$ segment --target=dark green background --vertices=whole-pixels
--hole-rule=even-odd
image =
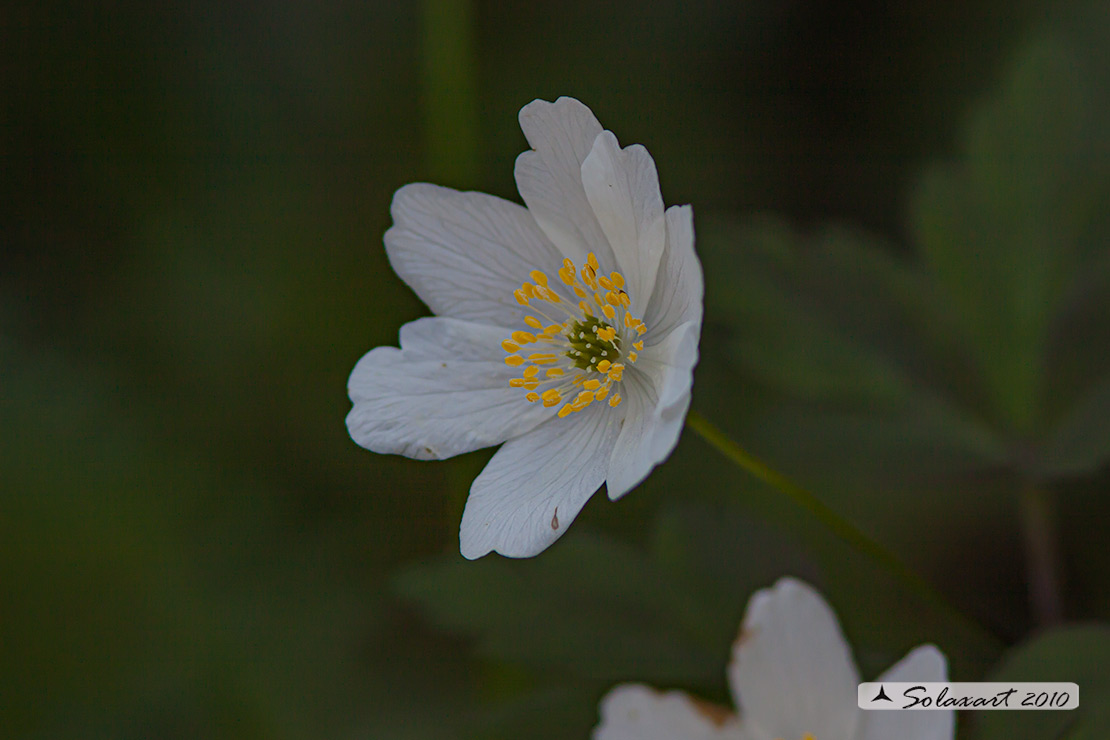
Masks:
[[[936,641],[949,656],[956,681],[1002,676],[1072,680],[1110,697],[1106,660],[1070,661],[1106,650],[1109,614],[1110,271],[1107,13],[1097,5],[1037,2],[826,2],[294,3],[20,4],[0,11],[0,736],[22,738],[586,738],[602,692],[619,681],[649,681],[724,701],[727,649],[751,592],[789,573],[815,581],[840,613],[866,678],[921,641]],[[707,277],[707,315],[693,405],[903,557],[998,638],[989,641],[914,597],[783,499],[725,462],[688,430],[670,460],[622,502],[591,501],[567,536],[536,560],[463,562],[456,531],[469,484],[490,453],[432,464],[370,454],[346,436],[346,377],[358,358],[426,310],[389,268],[381,244],[392,191],[411,180],[477,189],[517,200],[511,163],[526,146],[515,113],[532,98],[581,98],[624,143],[644,143],[655,157],[666,203],[692,203]],[[1056,500],[1068,622],[1104,620],[1003,656],[1034,634],[1017,501],[1032,486]],[[1071,727],[1024,727],[1028,740],[1106,737],[1106,711]],[[982,738],[1017,738],[1014,727],[963,724]]]

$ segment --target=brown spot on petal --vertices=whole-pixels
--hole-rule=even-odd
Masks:
[[[726,707],[699,699],[691,697],[690,701],[695,711],[708,720],[717,727],[722,727],[731,721],[735,719],[736,715]]]
[[[551,527],[554,531],[559,529],[559,522],[557,514],[557,508],[556,506],[551,522]]]

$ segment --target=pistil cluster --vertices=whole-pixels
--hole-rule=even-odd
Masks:
[[[579,273],[571,260],[565,259],[558,273],[560,280],[577,298],[577,307],[554,289],[545,273],[536,269],[529,274],[533,282],[526,282],[513,293],[518,302],[533,309],[535,315],[527,315],[524,321],[532,331],[515,331],[500,344],[507,354],[506,365],[522,368],[522,376],[510,379],[510,386],[526,389],[526,401],[552,407],[563,404],[557,413],[562,418],[586,408],[595,401],[608,400],[609,407],[616,407],[622,400],[619,390],[626,364],[635,363],[643,346],[642,340],[632,341],[647,331],[646,324],[630,312],[631,299],[624,289],[625,279],[620,273],[599,274],[599,264],[594,254],[590,252]],[[538,345],[533,352],[523,349],[533,344]]]

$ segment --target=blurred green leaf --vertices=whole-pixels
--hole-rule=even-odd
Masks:
[[[1048,476],[1064,476],[1090,473],[1104,464],[1110,456],[1110,377],[1094,386],[1056,426],[1042,445],[1037,464],[1037,471]]]
[[[1110,624],[1093,624],[1059,628],[1043,634],[1012,650],[996,670],[984,680],[998,682],[1073,682],[1079,685],[1080,706],[1072,711],[1042,711],[984,712],[976,714],[975,740],[1088,740],[1110,737],[1110,670]]]
[[[1092,220],[1100,218],[1108,205],[1106,185],[1099,181],[1094,148],[1104,130],[1093,120],[1083,66],[1062,40],[1051,38],[1029,47],[1018,59],[1003,90],[977,110],[964,134],[964,160],[933,167],[920,181],[911,209],[913,229],[925,260],[964,319],[963,336],[977,362],[999,421],[1020,433],[1029,433],[1040,420],[1044,380],[1042,373],[1050,323],[1075,272],[1089,256],[1082,246]]]

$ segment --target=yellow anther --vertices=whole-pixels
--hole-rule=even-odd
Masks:
[[[573,410],[569,403],[561,408],[558,412],[557,416],[560,418],[564,418],[570,414]]]
[[[536,342],[536,336],[530,332],[520,331],[514,331],[511,336],[514,342],[524,345]]]
[[[615,287],[615,288],[620,289],[624,287],[625,281],[624,277],[618,272],[613,271],[610,275],[610,279]]]
[[[618,363],[612,365],[607,372],[607,377],[614,382],[619,382],[622,378],[625,365]]]
[[[605,297],[606,302],[614,306],[619,305],[620,301],[616,293],[609,291]]]
[[[584,298],[588,295],[583,289],[575,285],[573,289],[577,297]]]
[[[527,316],[524,318],[524,322],[531,327],[538,329],[542,329],[542,322],[538,319],[532,316]]]
[[[519,345],[508,339],[501,342],[502,348],[507,352],[515,352],[520,349]]]
[[[573,273],[568,271],[564,268],[561,268],[558,272],[560,279],[567,285],[572,287],[575,282],[575,277]]]
[[[580,385],[583,383],[585,376],[581,375],[577,375],[573,378],[572,383],[574,385]]]
[[[528,390],[535,390],[538,386],[540,382],[536,379],[533,378],[528,380],[524,383],[522,387]]]
[[[601,386],[601,381],[597,379],[592,379],[584,382],[583,387],[588,390],[595,391]]]
[[[543,406],[549,408],[558,404],[563,400],[560,398],[552,398],[554,399],[543,400]]]
[[[530,283],[524,283],[521,288],[521,289],[525,296],[532,298],[536,297],[535,286]]]
[[[615,393],[612,398],[608,401],[610,407],[615,407],[621,403],[621,397],[619,393]]]
[[[612,363],[606,359],[597,363],[597,370],[603,373],[607,372],[610,368]]]
[[[505,358],[505,362],[508,366],[513,367],[518,367],[524,363],[524,359],[518,355],[510,355]]]
[[[527,379],[531,379],[535,377],[539,371],[539,367],[535,365],[530,365],[524,369],[523,373],[523,377]]]
[[[537,341],[542,342],[549,341],[553,339],[552,335],[545,333],[541,333],[537,335]]]
[[[619,293],[618,297],[619,301],[624,307],[628,308],[630,305],[630,298],[628,294],[622,290]]]
[[[545,273],[539,270],[532,270],[529,274],[532,279],[540,286],[548,286],[548,279]]]
[[[604,314],[608,319],[613,320],[615,317],[615,312],[614,307],[608,304],[602,305],[602,310]]]
[[[529,305],[529,298],[525,294],[522,289],[516,289],[513,294],[519,304],[524,305]]]
[[[640,336],[647,332],[647,327],[641,322],[636,326],[636,330]]]
[[[590,267],[596,272],[599,268],[599,264],[593,252],[589,252],[587,256],[587,262]]]
[[[545,286],[537,286],[536,291],[538,296],[553,303],[557,303],[561,300],[558,294]]]
[[[565,371],[560,368],[551,368],[546,370],[545,375],[549,378],[556,377],[560,377],[565,375]]]
[[[613,282],[608,278],[604,276],[597,277],[598,284],[603,288],[611,291],[615,286]]]
[[[561,333],[564,329],[563,325],[557,324],[553,324],[544,328],[544,334],[548,335],[552,337]]]
[[[630,363],[634,363],[638,360],[638,353],[634,352],[629,352],[627,356]]]
[[[535,392],[528,392],[525,397],[528,402],[533,403],[540,400],[540,395]]]
[[[630,313],[625,312],[624,317],[624,323],[626,327],[632,327],[634,320]]]
[[[633,345],[634,349],[642,351],[643,349],[644,343],[641,339],[640,341],[634,342]]]
[[[604,400],[609,393],[611,389],[611,384],[607,382],[596,392],[595,398],[599,401]]]
[[[593,315],[588,305],[585,301],[580,301],[578,305],[583,314],[588,317],[592,317]]]
[[[591,288],[596,288],[597,284],[596,285],[595,270],[587,265],[583,267],[582,274],[583,281]]]
[[[524,386],[526,382],[524,378],[512,378],[509,382],[510,387],[515,387],[519,388]]]
[[[612,327],[604,327],[596,329],[596,334],[598,338],[604,341],[610,342],[615,339],[616,333]]]
[[[541,397],[545,400],[554,399],[561,399],[561,393],[556,389],[549,389],[543,393]]]
[[[575,270],[575,266],[572,260],[568,258],[564,258],[563,263],[563,268],[572,274],[574,274]]]
[[[538,364],[551,364],[556,362],[556,357],[554,354],[542,353],[533,353],[528,356],[528,361]]]
[[[604,302],[599,293],[593,292],[593,298],[594,302],[600,306],[604,304]]]

